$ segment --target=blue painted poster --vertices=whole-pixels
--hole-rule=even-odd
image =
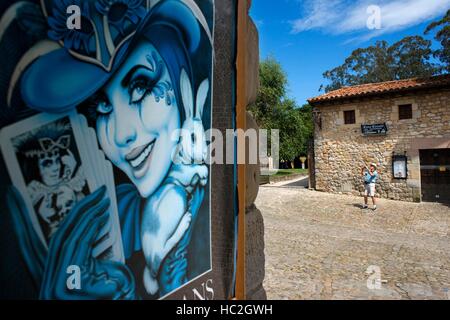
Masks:
[[[211,218],[211,167],[206,162],[208,134],[212,120],[214,0],[42,0],[38,1],[10,1],[4,9],[0,34],[0,52],[21,53],[16,63],[3,67],[3,78],[8,84],[1,93],[7,105],[3,106],[2,117],[15,120],[7,123],[2,122],[0,141],[5,174],[1,179],[5,197],[4,208],[13,234],[17,240],[17,247],[2,247],[3,251],[17,250],[21,258],[19,263],[29,274],[38,299],[164,299],[212,271]],[[202,293],[197,291],[199,298],[212,298],[211,283],[205,282]],[[26,30],[28,40],[13,42],[20,30]],[[7,271],[9,260],[4,258],[1,267]]]

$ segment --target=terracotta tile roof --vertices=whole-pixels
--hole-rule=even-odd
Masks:
[[[443,87],[450,88],[450,74],[443,75],[425,78],[416,78],[401,80],[367,84],[359,85],[348,87],[343,87],[339,89],[314,98],[308,99],[308,102],[313,105],[323,102],[328,102],[350,98],[370,96],[396,92],[401,92],[424,89],[435,88],[441,88]]]

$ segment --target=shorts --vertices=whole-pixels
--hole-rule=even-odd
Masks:
[[[364,195],[366,196],[375,197],[375,183],[371,183],[369,184],[365,184],[365,190]]]

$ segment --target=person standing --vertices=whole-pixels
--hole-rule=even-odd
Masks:
[[[361,173],[364,178],[364,184],[365,188],[364,197],[364,202],[363,209],[367,209],[368,207],[368,197],[370,196],[372,200],[373,206],[373,210],[376,210],[377,208],[375,196],[376,188],[376,184],[378,177],[377,166],[375,163],[371,163],[369,170],[366,166],[361,169]]]

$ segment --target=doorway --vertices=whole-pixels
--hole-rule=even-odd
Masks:
[[[421,185],[422,199],[424,201],[429,202],[450,203],[450,149],[430,149],[426,150],[420,150]]]

